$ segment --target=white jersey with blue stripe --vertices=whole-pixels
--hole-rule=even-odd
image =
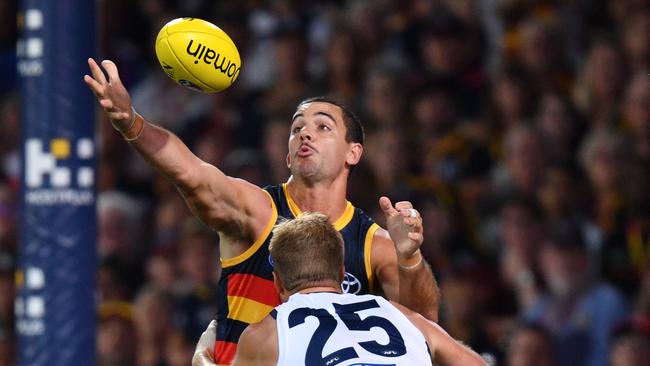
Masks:
[[[305,294],[293,294],[287,302],[278,306],[273,313],[277,323],[279,350],[278,366],[284,366],[396,366],[431,365],[431,358],[424,336],[403,313],[384,298],[372,295],[359,295],[320,292]]]

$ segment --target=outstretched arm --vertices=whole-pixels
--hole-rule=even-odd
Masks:
[[[392,302],[392,304],[405,314],[410,321],[417,327],[424,336],[432,354],[432,360],[437,364],[444,366],[488,366],[487,362],[481,358],[478,354],[468,347],[452,338],[443,328],[425,318],[421,315],[399,304]]]
[[[431,269],[422,256],[419,249],[423,241],[421,218],[410,202],[398,202],[393,206],[387,197],[381,197],[380,205],[386,217],[388,231],[381,229],[377,230],[373,243],[371,258],[375,272],[387,297],[420,313],[436,323],[438,319],[439,290],[434,276]]]
[[[87,61],[93,76],[85,75],[83,79],[96,96],[99,103],[104,110],[116,130],[123,134],[126,140],[156,169],[164,175],[178,188],[194,214],[207,225],[229,236],[239,235],[243,231],[247,239],[256,237],[265,227],[271,216],[271,207],[265,194],[257,187],[244,181],[226,176],[218,169],[195,156],[183,142],[171,132],[149,123],[133,109],[130,97],[120,80],[117,67],[113,62],[106,60],[101,64],[108,75],[108,80],[99,65],[92,58]]]

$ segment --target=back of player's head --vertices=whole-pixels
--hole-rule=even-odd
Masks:
[[[324,96],[318,96],[316,97],[312,97],[304,100],[299,103],[298,107],[305,104],[318,102],[319,103],[326,103],[334,105],[341,109],[343,118],[346,128],[346,141],[349,143],[357,143],[364,144],[365,134],[363,126],[357,116],[350,110],[337,100]]]
[[[276,275],[280,277],[285,289],[290,292],[295,292],[309,287],[341,282],[341,270],[343,266],[344,257],[343,240],[340,233],[329,223],[327,216],[319,213],[305,213],[294,219],[279,223],[273,230],[273,236],[270,243],[270,253]]]

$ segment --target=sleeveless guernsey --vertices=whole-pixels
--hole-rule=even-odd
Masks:
[[[288,193],[285,184],[265,187],[265,191],[270,197],[273,208],[273,214],[264,232],[246,251],[237,257],[221,261],[222,269],[218,292],[217,336],[215,346],[215,359],[218,365],[228,365],[232,362],[236,352],[236,346],[242,332],[249,324],[259,322],[280,302],[273,284],[272,273],[272,266],[269,259],[269,246],[273,226],[282,218],[293,219],[302,212]],[[373,275],[370,263],[370,255],[372,239],[379,226],[362,211],[348,202],[344,213],[333,225],[341,233],[345,243],[345,278],[342,284],[342,291],[355,294],[366,294],[373,290]]]
[[[278,339],[278,366],[345,366],[362,365],[366,366],[431,365],[431,358],[425,338],[403,313],[382,297],[370,295],[357,295],[320,292],[321,293],[293,294],[286,303],[278,306],[272,314],[276,318]]]

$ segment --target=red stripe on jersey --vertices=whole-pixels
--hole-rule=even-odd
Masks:
[[[232,342],[219,341],[215,341],[215,360],[218,365],[229,365],[233,362],[236,352],[237,344]]]
[[[269,306],[274,307],[280,304],[281,302],[275,288],[273,281],[267,280],[251,274],[231,274],[228,279],[228,288],[227,292],[228,296],[244,297]]]

